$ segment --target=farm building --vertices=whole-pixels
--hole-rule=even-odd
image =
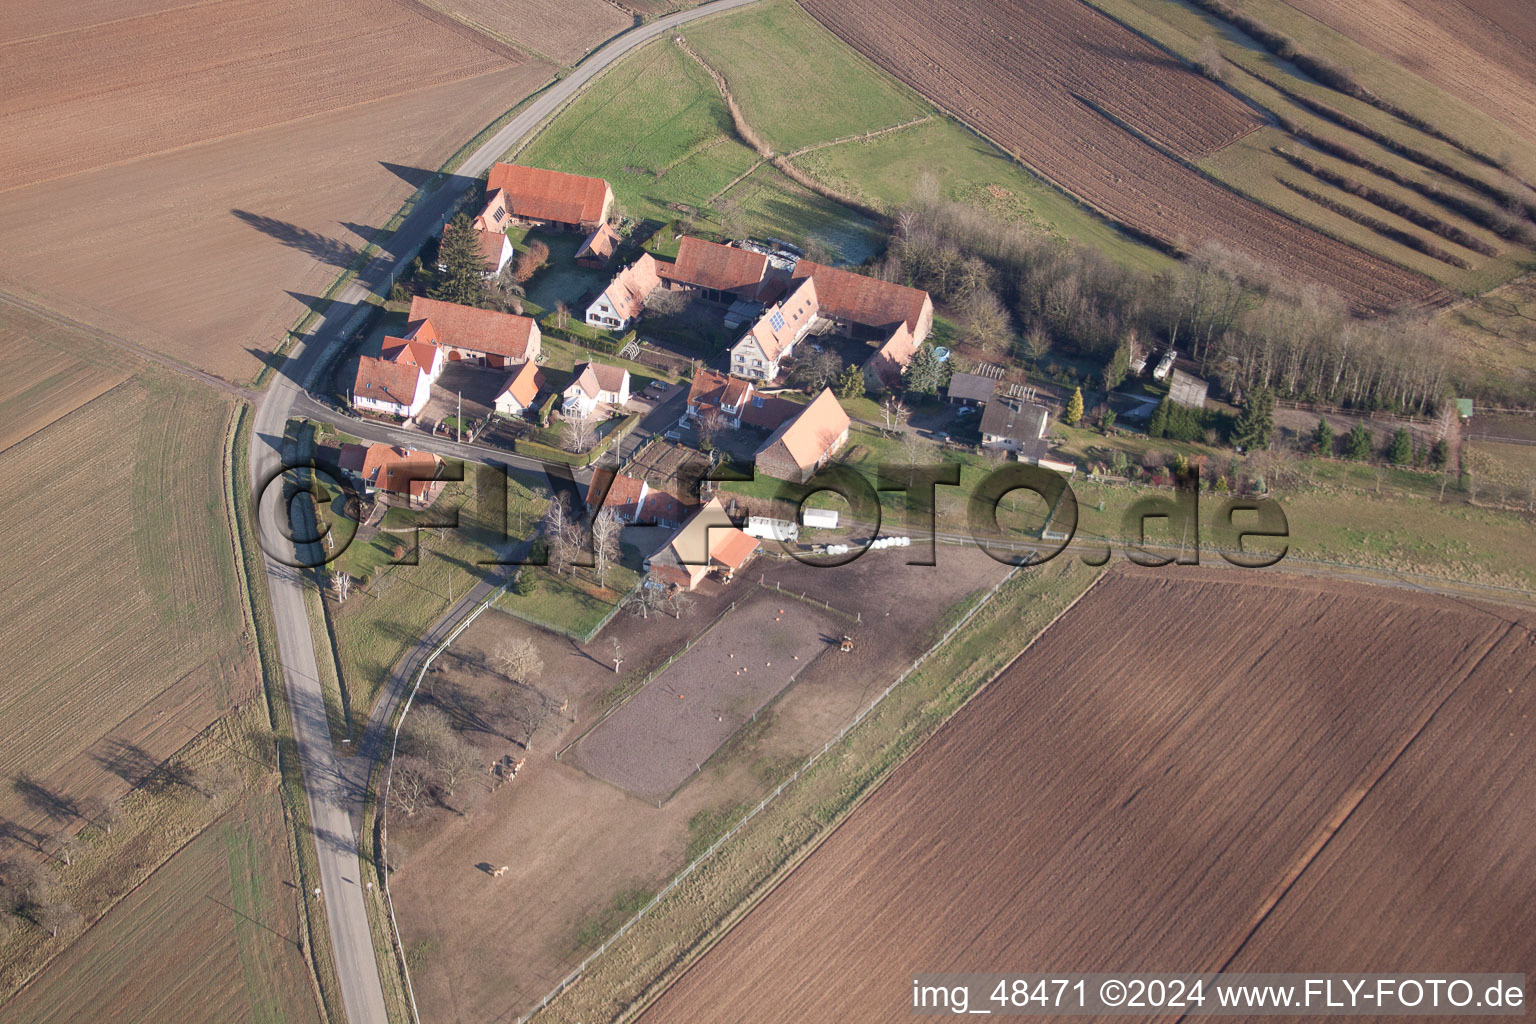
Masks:
[[[689,236],[682,239],[675,263],[659,265],[661,278],[670,289],[690,291],[710,301],[731,302],[735,300],[763,301],[772,283],[768,276],[769,263],[766,255],[706,241]]]
[[[609,468],[600,468],[595,470],[584,501],[593,516],[602,510],[612,510],[620,522],[631,524],[640,520],[643,508],[650,491],[647,482]]]
[[[897,325],[891,335],[864,363],[862,369],[868,389],[874,391],[897,388],[901,385],[902,373],[920,347],[913,342],[911,333],[904,322]]]
[[[1204,409],[1208,391],[1208,382],[1178,369],[1171,371],[1169,397],[1172,402],[1179,405],[1198,410]]]
[[[541,334],[535,321],[528,317],[469,307],[417,296],[412,299],[406,336],[408,340],[433,343],[441,347],[448,361],[467,361],[491,367],[508,367],[527,361],[537,361],[541,352]]]
[[[588,361],[575,367],[572,380],[563,393],[562,414],[572,418],[592,417],[600,405],[622,406],[630,400],[630,375],[627,369]]]
[[[738,376],[760,381],[772,381],[778,377],[783,360],[792,356],[795,347],[805,336],[817,317],[818,306],[815,283],[807,278],[786,299],[769,307],[755,324],[733,347],[731,353],[731,372]]]
[[[717,498],[712,498],[688,519],[666,544],[645,560],[645,567],[654,580],[691,591],[713,570],[729,577],[746,565],[759,549],[759,541],[734,525]]]
[[[429,452],[412,450],[381,443],[366,445],[347,443],[340,446],[339,463],[341,469],[356,476],[364,493],[376,492],[396,498],[405,498],[411,508],[428,508],[439,496],[446,484],[442,478],[444,463],[441,458]]]
[[[482,230],[503,231],[510,225],[549,227],[562,230],[593,232],[606,221],[614,203],[612,190],[605,180],[513,164],[497,163],[490,170],[486,188],[487,202],[481,214],[475,218],[474,226]]]
[[[484,266],[484,277],[495,278],[513,258],[514,250],[511,241],[504,232],[476,229],[476,236]]]
[[[615,254],[620,243],[620,237],[615,229],[605,222],[587,236],[574,258],[575,263],[580,266],[592,269],[601,269],[606,268]]]
[[[742,424],[742,417],[753,396],[754,388],[751,382],[702,368],[695,375],[691,384],[682,421],[685,424],[709,412],[717,413],[724,423],[733,428],[739,428]]]
[[[996,389],[997,381],[990,377],[967,372],[954,372],[946,389],[947,400],[952,404],[960,404],[972,406],[986,406],[992,399]]]
[[[756,455],[755,463],[758,471],[775,478],[797,482],[805,482],[846,442],[851,422],[830,389],[824,389],[812,402],[800,409],[797,414],[776,429]]]
[[[1036,458],[1044,454],[1045,447],[1042,440],[1050,415],[1046,407],[1006,398],[988,402],[982,415],[980,426],[983,447],[1005,450]]]
[[[426,370],[412,362],[402,362],[365,356],[360,358],[351,396],[353,405],[361,411],[411,418],[419,414],[430,399],[430,382]]]
[[[931,298],[926,291],[880,280],[850,271],[829,267],[802,259],[794,269],[791,287],[805,279],[814,280],[819,304],[819,315],[837,323],[844,333],[886,339],[898,324],[904,324],[911,335],[912,346],[921,345],[932,328],[933,306]]]
[[[589,326],[611,330],[626,330],[643,311],[646,299],[660,284],[658,273],[659,264],[651,254],[645,252],[634,262],[622,269],[588,307],[584,319]]]
[[[523,362],[519,369],[509,377],[506,383],[494,400],[494,408],[497,414],[507,417],[522,417],[536,404],[538,396],[545,386],[544,374],[533,361]]]

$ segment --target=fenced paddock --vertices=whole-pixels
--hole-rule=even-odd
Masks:
[[[817,658],[837,645],[844,621],[813,604],[765,591],[753,592],[649,682],[643,689],[576,744],[574,761],[585,770],[637,796],[658,803],[666,800],[694,775],[734,733],[780,693]]]

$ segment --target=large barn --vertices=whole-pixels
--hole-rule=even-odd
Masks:
[[[612,209],[613,193],[606,180],[514,164],[497,163],[490,170],[486,188],[487,201],[482,213],[475,218],[474,226],[482,230],[503,231],[510,225],[548,227],[568,231],[594,232],[606,221]]]

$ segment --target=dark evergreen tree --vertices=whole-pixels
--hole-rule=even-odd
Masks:
[[[1325,456],[1333,455],[1335,438],[1333,429],[1324,417],[1320,417],[1312,435],[1312,446],[1315,453]]]
[[[1234,428],[1232,440],[1234,445],[1248,451],[1264,449],[1269,446],[1274,426],[1274,394],[1267,388],[1260,387],[1251,392]]]
[[[1346,437],[1345,444],[1345,455],[1350,459],[1357,461],[1366,461],[1370,459],[1373,448],[1371,431],[1362,424],[1357,424]]]
[[[473,307],[485,306],[487,298],[484,274],[485,267],[476,232],[467,214],[461,212],[445,228],[438,254],[439,271],[436,283],[430,294],[432,298]]]

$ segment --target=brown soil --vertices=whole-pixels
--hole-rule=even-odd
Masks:
[[[1350,38],[1391,59],[1493,117],[1512,130],[1536,140],[1536,48],[1477,13],[1459,0],[1372,0],[1343,4],[1328,0],[1289,0],[1290,4]],[[1497,6],[1512,10],[1520,5],[1504,3]]]
[[[760,799],[788,769],[819,748],[939,634],[938,616],[967,595],[995,584],[1005,568],[972,549],[943,548],[940,568],[903,567],[904,551],[874,552],[839,570],[821,570],[769,559],[725,589],[711,588],[680,621],[654,613],[646,619],[622,614],[587,648],[498,614],[485,615],[465,634],[433,682],[434,698],[464,690],[486,708],[502,706],[506,681],[475,666],[482,654],[510,635],[531,635],[540,643],[547,666],[542,687],[572,704],[578,719],[558,718],[536,737],[524,768],[516,778],[475,803],[467,819],[442,810],[420,813],[413,822],[392,813],[389,836],[400,867],[390,881],[406,947],[420,950],[412,978],[419,1001],[429,1001],[442,1021],[513,1019],[536,1003],[587,952],[574,944],[578,931],[625,889],[657,889],[685,863],[692,820],[701,812],[729,811]],[[759,594],[759,572],[766,580],[862,614],[854,653],[822,656],[661,809],[552,756],[575,736],[606,706],[602,695],[613,687],[610,636],[622,639],[626,677],[637,683],[736,599]],[[508,874],[495,880],[477,866],[509,864]],[[516,749],[510,741],[487,740],[497,754]]]
[[[375,101],[0,194],[0,249],[28,254],[0,268],[0,287],[43,303],[67,315],[232,379],[249,380],[260,368],[262,354],[272,350],[365,243],[365,236],[386,221],[415,188],[416,174],[434,169],[470,137],[547,79],[549,65],[530,63],[464,81]]]
[[[443,6],[471,22],[501,37],[510,39],[566,64],[573,63],[606,40],[632,26],[636,21],[607,0],[562,0],[557,5],[544,0],[448,0]]]
[[[831,613],[782,594],[749,591],[737,598],[741,603],[572,750],[573,763],[644,799],[658,803],[678,789],[729,739],[804,670],[836,644],[845,623]]]
[[[1528,785],[1530,723],[1497,712],[1515,709],[1508,686],[1528,705],[1536,679],[1526,634],[1496,612],[1414,594],[1224,571],[1151,572],[1125,569],[1106,579],[915,755],[826,842],[640,1017],[646,1021],[703,1020],[727,1005],[736,1021],[887,1021],[908,1014],[912,973],[998,970],[1212,971],[1230,960],[1276,898],[1314,920],[1294,934],[1306,962],[1251,958],[1247,970],[1442,968],[1443,956],[1499,892],[1509,901],[1478,945],[1485,968],[1520,972],[1531,966],[1530,850],[1499,866],[1496,850],[1522,842],[1535,809]],[[1288,882],[1341,856],[1327,838],[1343,820],[1342,846],[1359,876],[1335,890],[1360,908],[1339,921],[1335,896],[1308,899]],[[1463,749],[1479,807],[1445,817],[1465,793],[1446,778],[1428,795],[1416,791]],[[1504,887],[1485,895],[1456,866],[1487,837],[1494,846],[1468,862]],[[1395,845],[1393,857],[1377,857],[1406,819],[1430,845]],[[1497,702],[1481,726],[1453,713],[1461,701]],[[1496,715],[1505,754],[1479,767]],[[1409,927],[1395,932],[1374,914],[1391,905]],[[1432,755],[1442,729],[1452,738],[1444,761]],[[1500,937],[1522,935],[1522,948],[1499,947]],[[1356,829],[1375,843],[1349,842]]]
[[[802,0],[807,10],[846,42],[1052,180],[1128,227],[1167,244],[1190,248],[1212,241],[1269,264],[1284,274],[1337,290],[1363,311],[1448,302],[1448,296],[1430,279],[1394,266],[1279,215],[1227,189],[1137,136],[1150,137],[1179,157],[1190,159],[1208,154],[1259,126],[1257,116],[1236,98],[1191,72],[1129,31],[1077,0],[1044,0],[1029,4],[966,4],[958,0],[868,0],[856,5],[817,0]]]

